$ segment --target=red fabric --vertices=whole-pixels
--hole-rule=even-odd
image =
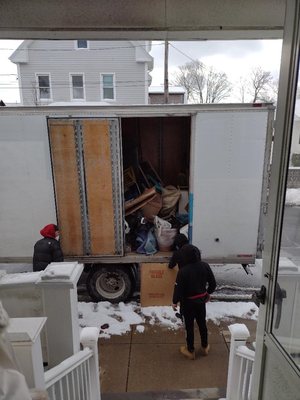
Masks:
[[[191,300],[200,298],[204,297],[209,293],[205,292],[204,293],[195,295],[187,298],[190,299],[191,299]]]
[[[56,226],[53,224],[47,224],[40,232],[40,233],[43,237],[47,237],[54,238],[55,240],[55,236]]]

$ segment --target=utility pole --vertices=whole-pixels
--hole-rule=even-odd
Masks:
[[[168,72],[168,55],[169,45],[168,40],[165,40],[165,45],[164,64],[164,103],[167,104],[169,103],[169,91]]]

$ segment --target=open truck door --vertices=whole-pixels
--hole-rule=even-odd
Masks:
[[[120,177],[120,161],[118,120],[112,119],[55,119],[49,118],[48,123],[50,144],[58,223],[61,234],[61,244],[65,256],[104,255],[123,255],[123,220],[120,190],[121,190]]]
[[[268,174],[270,163],[274,109],[272,105],[262,105],[238,111],[229,108],[221,110],[209,110],[199,111],[194,118],[192,128],[191,164],[190,215],[190,236],[194,245],[203,250],[203,258],[216,262],[233,263],[247,264],[254,263],[256,257],[261,255],[264,237],[263,232],[267,201]]]
[[[117,119],[55,119],[49,118],[48,123],[49,137],[55,193],[57,216],[61,237],[61,244],[65,256],[70,257],[74,256],[87,257],[88,262],[92,256],[122,256],[124,247],[123,238],[123,209],[121,191],[121,177],[119,124]],[[108,299],[113,302],[125,300],[132,289],[133,283],[130,270],[118,265],[101,264],[93,264],[87,279],[87,286],[90,296],[96,301]]]

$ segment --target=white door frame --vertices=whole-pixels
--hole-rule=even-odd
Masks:
[[[266,243],[263,258],[263,272],[262,283],[267,288],[266,303],[260,306],[259,318],[257,331],[256,354],[254,370],[252,400],[270,400],[265,395],[272,385],[273,395],[272,400],[284,398],[293,400],[300,399],[299,390],[300,372],[272,334],[272,314],[274,299],[281,240],[281,230],[283,218],[288,165],[293,123],[295,96],[298,78],[300,35],[300,0],[287,0],[283,47],[280,75],[279,92],[275,128],[273,162],[271,171],[269,204],[267,226]],[[276,358],[277,362],[273,364],[271,373],[268,359],[270,354]]]

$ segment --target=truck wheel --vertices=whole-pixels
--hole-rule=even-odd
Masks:
[[[108,301],[112,303],[116,303],[126,301],[131,293],[132,289],[132,282],[129,275],[123,268],[115,266],[103,266],[99,267],[93,267],[90,272],[87,279],[87,289],[90,296],[95,302],[102,301]]]

